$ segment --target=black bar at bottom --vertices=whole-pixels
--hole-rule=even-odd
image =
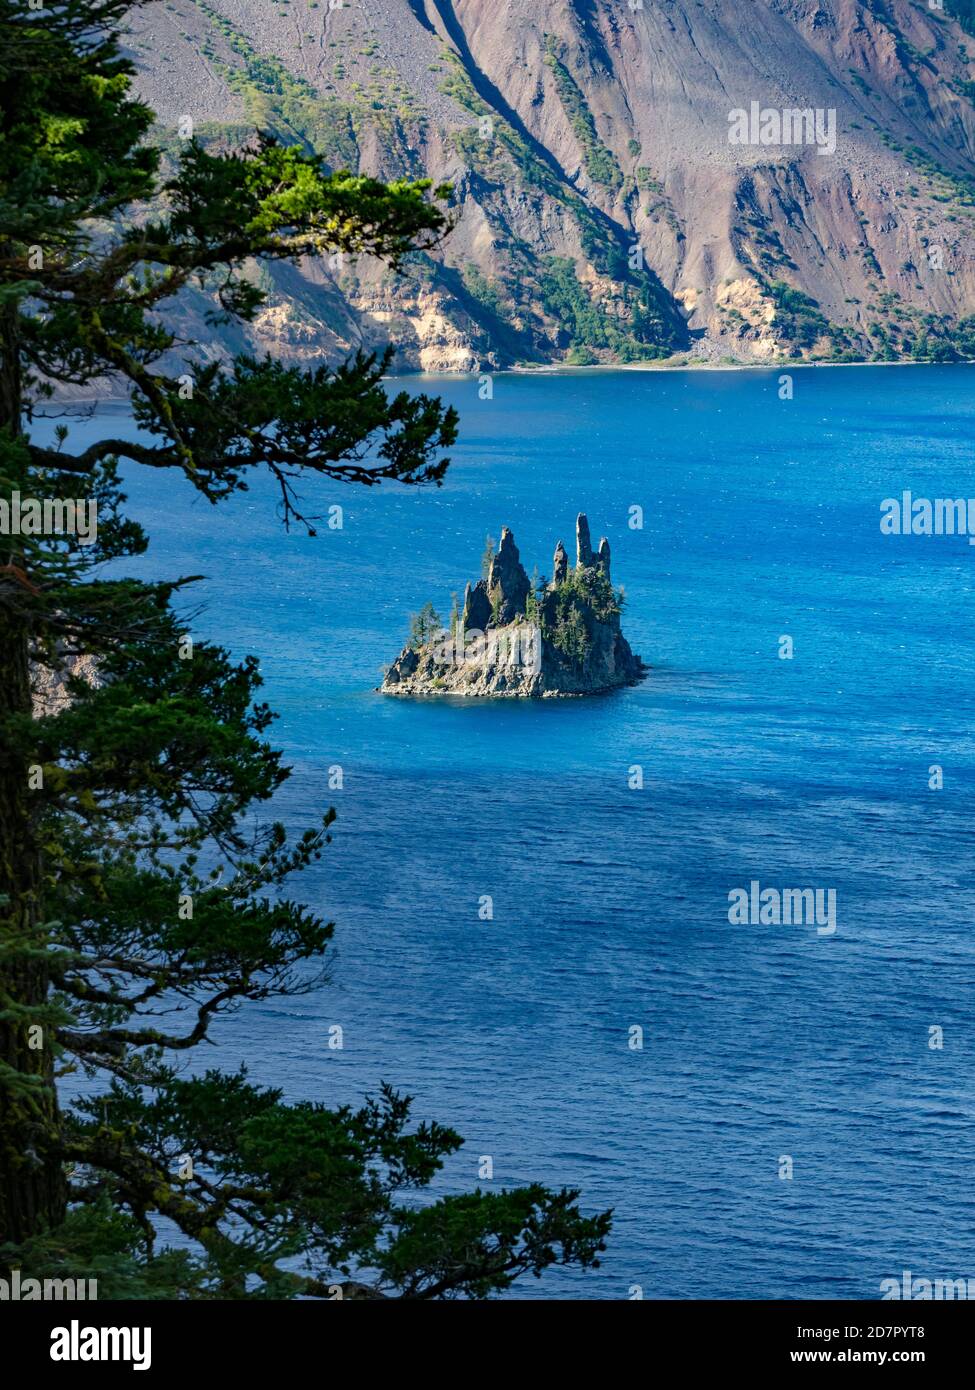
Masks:
[[[607,1367],[619,1365],[620,1354],[630,1352],[644,1368],[676,1365],[687,1371],[787,1370],[801,1365],[947,1368],[966,1363],[972,1328],[967,1307],[951,1302],[750,1301],[746,1302],[572,1302],[529,1299],[481,1303],[226,1302],[138,1303],[0,1302],[0,1326],[5,1362],[15,1353],[21,1374],[36,1368],[67,1379],[80,1373],[169,1375],[193,1372],[287,1373],[303,1380],[312,1368],[327,1376],[330,1367],[353,1360],[374,1373],[387,1355],[401,1370],[421,1359],[430,1372],[450,1365],[452,1378],[465,1370],[484,1371],[486,1347],[502,1372],[508,1335],[524,1375],[525,1352],[546,1362],[551,1375],[564,1355],[575,1357],[584,1349]]]

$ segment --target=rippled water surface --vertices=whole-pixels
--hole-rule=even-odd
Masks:
[[[221,1025],[219,1058],[297,1096],[351,1102],[385,1078],[415,1094],[418,1114],[454,1125],[468,1142],[443,1175],[445,1191],[476,1184],[480,1156],[492,1155],[496,1185],[534,1180],[581,1186],[588,1207],[614,1206],[615,1229],[603,1269],[587,1275],[552,1274],[520,1295],[690,1297],[877,1297],[883,1277],[975,1277],[973,1177],[973,735],[975,551],[964,538],[882,537],[879,502],[909,487],[918,497],[975,496],[971,368],[797,370],[794,401],[779,401],[776,373],[593,373],[497,378],[492,402],[469,379],[411,383],[459,406],[463,433],[443,490],[307,488],[313,511],[342,504],[345,526],[312,539],[282,533],[266,483],[217,511],[165,475],[132,478],[132,508],[154,535],[143,572],[207,574],[200,632],[261,656],[267,697],[282,715],[275,734],[295,769],[281,812],[299,826],[332,800],[340,811],[333,845],[304,882],[304,897],[338,923],[332,986],[316,994],[244,1011]],[[577,511],[612,542],[614,579],[627,589],[624,631],[654,671],[644,685],[605,698],[540,704],[400,702],[375,694],[381,666],[399,651],[409,614],[431,597],[441,612],[478,570],[485,534],[511,526],[527,567],[549,574],[555,540],[570,542]],[[839,929],[728,925],[728,891],[756,879],[764,886],[836,888]],[[344,1051],[327,1048],[332,1023],[345,1029]],[[328,792],[328,768],[342,766],[344,789]],[[642,1052],[627,1047],[631,1025],[644,1028]],[[477,918],[483,894],[494,898],[493,921]],[[794,639],[794,660],[778,659],[781,636]],[[928,788],[932,765],[944,768],[944,790]],[[643,530],[629,529],[630,507],[643,507]],[[781,1157],[792,1157],[794,1178],[779,1179]],[[930,1028],[944,1029],[943,1049],[929,1047]],[[643,789],[627,785],[633,766],[643,767]]]

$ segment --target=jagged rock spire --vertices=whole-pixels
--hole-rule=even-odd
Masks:
[[[607,579],[610,579],[610,562],[611,556],[609,543],[607,537],[602,537],[599,542],[598,557],[598,561],[602,568]]]
[[[502,529],[499,548],[492,560],[487,590],[496,611],[498,625],[506,625],[525,613],[530,584],[528,576],[520,562],[519,553],[511,530],[506,527]]]
[[[558,540],[555,550],[553,561],[553,568],[552,587],[557,587],[566,581],[568,574],[568,556],[562,541]]]
[[[468,582],[465,592],[463,623],[465,632],[482,632],[486,630],[492,615],[491,602],[488,595],[486,582],[482,579],[472,587]]]
[[[588,520],[584,513],[580,513],[577,518],[576,529],[577,557],[577,570],[588,567],[594,564]]]

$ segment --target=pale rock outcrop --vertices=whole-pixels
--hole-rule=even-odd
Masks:
[[[580,513],[577,519],[576,528],[576,542],[577,554],[576,569],[580,570],[593,565],[593,557],[589,527],[585,514]]]
[[[600,538],[597,560],[608,580],[611,578],[610,569],[610,558],[611,560],[609,540],[605,537]]]
[[[96,658],[87,654],[60,654],[55,666],[35,662],[31,668],[31,678],[33,713],[35,718],[43,718],[60,714],[70,706],[71,698],[68,688],[69,678],[81,678],[94,688],[98,688],[102,682]]]

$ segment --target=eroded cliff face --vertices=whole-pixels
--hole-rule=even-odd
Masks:
[[[641,681],[647,669],[621,632],[621,597],[611,585],[609,540],[603,538],[596,553],[592,549],[587,518],[581,513],[577,519],[577,562],[571,570],[562,541],[556,545],[551,580],[533,584],[524,568],[512,532],[505,527],[485,578],[466,588],[463,611],[444,630],[434,621],[432,632],[416,620],[410,640],[387,671],[381,689],[389,695],[536,698],[574,696],[602,693]]]
[[[943,11],[908,0],[386,0],[381,5],[323,0],[169,0],[134,14],[132,48],[141,69],[139,84],[178,149],[177,126],[188,116],[202,139],[233,146],[256,124],[320,150],[331,164],[385,177],[425,175],[454,184],[456,227],[439,250],[415,259],[401,280],[374,263],[316,263],[258,271],[271,298],[246,342],[297,362],[393,340],[401,345],[400,365],[432,371],[469,371],[529,362],[641,361],[671,357],[764,361],[825,356],[844,359],[974,355],[975,272],[972,229],[975,206],[975,76],[967,57],[975,42],[957,21],[973,12],[968,0],[946,0]],[[806,110],[832,122],[832,147],[792,142],[754,120],[743,143],[730,143],[730,114]],[[210,352],[231,347],[203,326],[202,304],[187,303],[184,317]]]

